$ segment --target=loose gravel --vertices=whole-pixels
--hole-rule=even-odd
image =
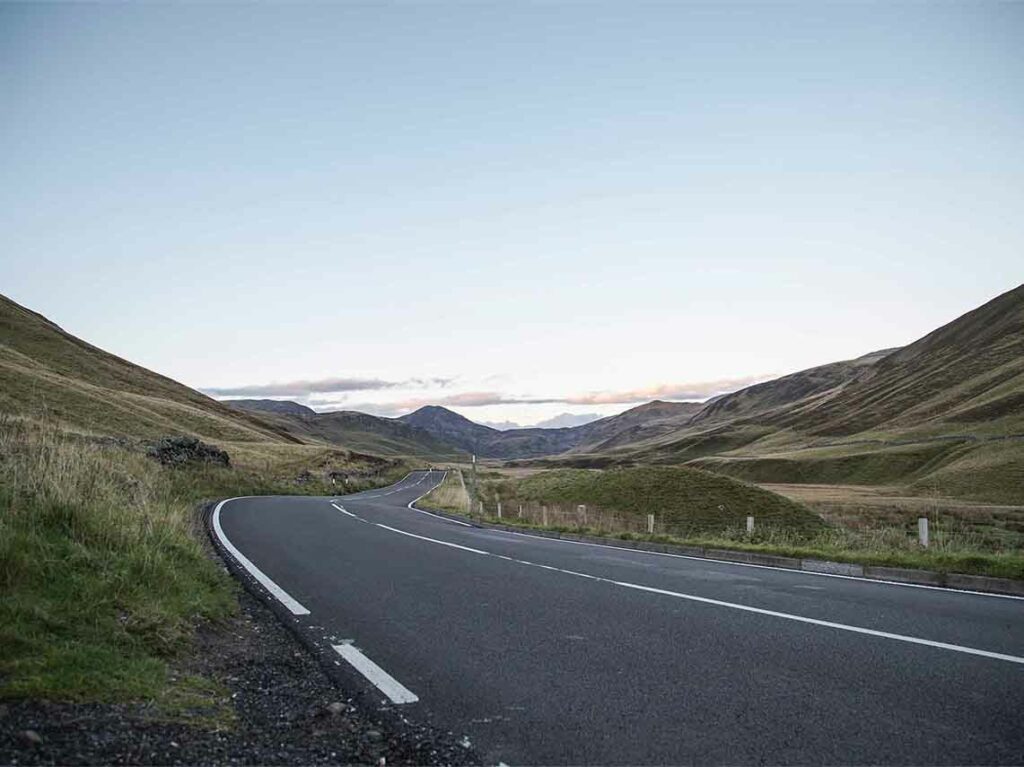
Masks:
[[[208,719],[202,725],[172,718],[152,704],[82,704],[39,701],[9,701],[0,705],[0,763],[12,765],[125,765],[276,765],[280,764],[455,765],[479,764],[478,756],[458,735],[411,722],[395,707],[368,708],[365,700],[342,690],[317,659],[278,620],[264,604],[247,592],[239,593],[240,616],[225,626],[205,627],[197,633],[195,654],[175,668],[175,673],[197,674],[221,684],[230,696],[220,725]]]

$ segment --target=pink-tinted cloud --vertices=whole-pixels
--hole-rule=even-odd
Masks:
[[[763,375],[739,378],[679,384],[665,384],[624,391],[601,391],[550,397],[515,396],[492,391],[467,392],[432,398],[420,397],[385,403],[370,403],[347,406],[351,409],[364,410],[381,415],[393,415],[412,411],[427,405],[437,405],[449,407],[479,407],[501,405],[561,404],[576,405],[636,404],[658,399],[681,401],[700,401],[766,380]]]

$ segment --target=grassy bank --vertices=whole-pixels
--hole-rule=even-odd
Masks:
[[[828,529],[810,537],[789,535],[776,531],[746,535],[737,531],[724,531],[716,535],[650,535],[618,532],[592,527],[541,524],[506,516],[500,519],[492,515],[485,515],[482,520],[530,529],[576,533],[622,540],[638,540],[687,546],[745,551],[797,558],[810,558],[857,564],[924,569],[947,573],[958,573],[1024,580],[1024,556],[1019,552],[983,552],[954,535],[933,534],[930,548],[926,550],[914,544],[904,531],[895,529],[856,532],[842,529]]]
[[[1024,553],[1019,546],[993,544],[993,538],[968,530],[958,520],[941,517],[932,519],[930,548],[922,549],[916,541],[916,515],[901,524],[851,527],[827,522],[803,505],[768,491],[705,472],[681,468],[643,467],[605,471],[565,470],[538,473],[524,478],[487,479],[480,485],[486,520],[530,528],[712,548],[740,550],[794,557],[1024,579]],[[647,534],[646,514],[656,515],[655,534]],[[746,531],[746,515],[755,517],[755,531]],[[504,505],[501,520],[496,514],[498,500]]]
[[[460,514],[467,514],[470,510],[470,498],[460,469],[449,469],[442,483],[435,488],[420,501],[421,505],[439,510]]]
[[[645,522],[647,514],[655,514],[657,531],[690,535],[744,528],[748,514],[755,516],[760,526],[802,535],[810,534],[824,527],[820,518],[798,503],[752,485],[708,472],[682,467],[637,467],[603,470],[567,469],[539,473],[519,479],[487,479],[480,482],[480,498],[488,509],[493,509],[500,500],[510,512],[523,504],[525,512],[532,513],[539,504],[547,505],[551,516],[563,509],[573,510],[585,505],[588,519],[606,516],[627,523],[631,520]]]
[[[186,649],[197,624],[232,616],[236,606],[234,581],[204,552],[205,536],[195,512],[199,501],[233,495],[338,492],[315,478],[300,482],[211,465],[167,469],[136,449],[109,442],[87,441],[53,428],[41,428],[14,421],[0,426],[0,696],[100,701],[147,698],[172,706],[216,695],[203,680],[170,673],[169,662]]]

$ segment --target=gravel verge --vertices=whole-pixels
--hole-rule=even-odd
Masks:
[[[190,723],[181,718],[173,719],[151,703],[87,704],[39,701],[9,701],[0,705],[0,763],[12,765],[84,764],[195,765],[301,764],[450,765],[479,764],[479,757],[453,734],[408,721],[396,708],[375,707],[355,691],[345,691],[309,649],[294,636],[260,600],[239,589],[240,615],[226,625],[202,627],[197,633],[193,655],[175,664],[174,673],[197,674],[222,686],[227,692],[220,726],[212,720]]]

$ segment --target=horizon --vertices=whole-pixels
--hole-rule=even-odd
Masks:
[[[351,410],[393,416],[437,403],[479,423],[529,426],[559,417],[607,417],[652,400],[699,401],[788,373],[905,345],[1019,284],[1024,195],[1024,101],[1019,96],[1023,5],[864,6],[804,4],[746,6],[165,6],[0,5],[0,143],[9,180],[0,193],[0,229],[7,245],[0,269],[2,292],[93,344],[218,398],[283,398],[321,410]]]

